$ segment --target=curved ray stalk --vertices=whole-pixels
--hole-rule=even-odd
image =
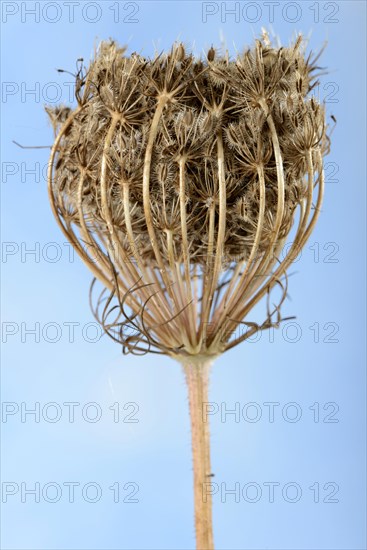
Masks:
[[[219,215],[218,222],[217,239],[213,270],[210,272],[207,297],[205,303],[205,308],[202,317],[202,322],[205,326],[209,321],[215,289],[217,287],[223,260],[223,249],[226,226],[226,194],[225,171],[224,154],[222,132],[220,129],[217,133],[217,160],[218,166],[219,198]],[[205,331],[206,335],[207,337],[207,331]]]
[[[68,118],[65,122],[56,138],[51,151],[47,174],[48,184],[48,192],[51,208],[55,218],[63,234],[71,243],[87,267],[92,271],[93,275],[102,281],[105,286],[111,290],[113,289],[112,281],[106,277],[104,273],[93,263],[83,248],[71,227],[67,230],[61,220],[61,217],[58,209],[56,205],[53,187],[53,173],[56,154],[58,150],[60,142],[66,131],[70,126],[76,116],[84,107],[78,107]]]
[[[171,298],[177,309],[179,309],[176,297],[171,287],[171,283],[168,278],[165,265],[164,265],[158,245],[153,224],[150,201],[150,171],[152,158],[152,154],[154,142],[158,129],[159,124],[164,108],[169,100],[170,96],[168,93],[160,97],[157,103],[156,110],[152,120],[144,159],[143,180],[143,205],[147,228],[151,241],[152,248],[154,252],[161,275],[167,290]]]
[[[264,100],[259,101],[267,116],[268,124],[271,133],[276,164],[278,189],[277,208],[273,232],[267,249],[264,255],[261,259],[254,273],[251,273],[251,276],[246,277],[247,273],[242,277],[236,288],[236,293],[233,293],[226,308],[227,312],[227,317],[232,318],[238,318],[238,306],[236,297],[240,296],[245,299],[247,287],[253,281],[261,281],[257,277],[268,269],[270,270],[272,265],[276,264],[276,258],[274,254],[274,246],[277,240],[282,222],[284,209],[284,195],[285,187],[284,180],[283,163],[276,129],[272,117]],[[225,329],[230,332],[233,327],[233,323],[229,322]]]
[[[219,318],[217,323],[214,316],[213,322],[216,322],[218,335],[213,343],[214,346],[218,343],[218,338],[222,336],[222,323],[225,323],[228,316],[227,311],[231,304],[230,302],[226,303],[227,296],[238,296],[238,288],[240,288],[244,280],[245,281],[253,261],[256,257],[262,233],[265,208],[265,183],[263,166],[258,166],[259,190],[259,214],[254,242],[248,259],[244,271],[239,279],[236,277],[237,271],[234,275],[223,299],[217,310]],[[236,266],[240,269],[244,262]],[[236,284],[236,289],[232,289]]]
[[[125,181],[122,181],[123,191],[123,201],[127,234],[131,251],[134,258],[137,263],[142,274],[143,280],[155,283],[161,290],[161,286],[154,272],[150,270],[150,274],[148,271],[141,258],[138,253],[138,249],[136,243],[133,232],[130,213],[129,188],[129,182]],[[165,310],[165,315],[161,310],[160,305],[156,298],[154,301],[156,305],[155,312],[157,316],[156,322],[160,322],[163,324],[167,317],[171,315],[167,302],[163,297],[161,304]],[[172,339],[172,331],[177,335],[179,328],[173,323],[170,327],[164,327],[163,331],[167,337]],[[175,345],[178,345],[178,341],[176,338]],[[162,297],[162,292],[158,295]]]
[[[189,302],[192,303],[192,291],[190,273],[189,248],[187,234],[186,217],[186,200],[185,177],[185,165],[186,161],[185,157],[181,157],[179,161],[179,188],[180,208],[181,226],[182,246],[184,270],[184,274],[187,296]],[[196,326],[194,315],[194,311],[191,304],[188,308],[188,315],[189,333],[191,336],[191,341],[192,353],[194,354],[198,352],[200,348],[197,343]]]
[[[285,259],[275,272],[273,276],[274,280],[279,279],[281,275],[285,273],[286,270],[294,260],[295,256],[304,245],[308,239],[312,232],[319,216],[323,199],[324,189],[324,171],[322,165],[322,155],[318,149],[316,152],[320,166],[318,193],[317,201],[313,215],[307,227],[302,234],[299,231],[299,236],[296,238]],[[242,317],[253,307],[257,304],[267,291],[267,287],[265,287],[256,295],[252,299],[241,313]],[[245,340],[248,336],[245,334],[227,345],[225,350],[228,350]],[[306,210],[310,210],[310,197],[308,197]],[[312,167],[309,163],[309,178],[312,172],[313,173]],[[307,219],[305,216],[301,222],[303,226],[303,220]],[[308,154],[308,162],[310,162],[310,157]]]

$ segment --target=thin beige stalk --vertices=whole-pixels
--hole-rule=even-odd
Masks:
[[[207,330],[207,321],[209,314],[207,306],[209,299],[210,280],[210,275],[213,271],[214,255],[214,244],[215,222],[215,204],[213,200],[209,207],[208,218],[209,219],[208,226],[208,238],[206,262],[204,269],[204,279],[202,291],[202,302],[200,320],[200,330],[199,334],[200,338],[199,342],[201,346],[205,340],[206,342]]]
[[[177,301],[171,288],[171,283],[166,274],[166,267],[164,264],[158,245],[151,212],[150,187],[150,174],[154,141],[158,130],[158,126],[165,106],[166,106],[169,96],[163,94],[157,103],[156,110],[152,120],[144,160],[143,183],[143,204],[146,221],[147,229],[150,237],[152,249],[153,249],[157,263],[167,290],[176,305],[177,305]]]
[[[187,229],[186,219],[187,221],[186,205],[185,169],[186,158],[184,156],[179,159],[179,189],[180,207],[181,225],[182,247],[184,269],[184,273],[186,288],[186,294],[190,304],[188,308],[187,316],[190,327],[191,344],[193,347],[194,353],[197,353],[197,341],[196,326],[193,307],[192,306],[192,291],[190,275],[189,242],[188,244]]]
[[[124,180],[121,181],[123,192],[123,199],[125,220],[130,248],[133,256],[142,274],[142,279],[146,283],[153,283],[153,288],[161,288],[158,279],[155,275],[153,270],[148,270],[144,264],[138,252],[138,248],[135,241],[131,221],[129,191],[129,182]],[[171,333],[171,342],[172,340],[172,330],[176,335],[177,329],[171,323],[169,327],[162,326],[168,313],[169,315],[169,306],[164,298],[164,294],[163,292],[160,293],[161,301],[160,303],[157,302],[156,297],[151,298],[157,304],[154,310],[157,316],[156,322],[157,321],[161,322],[161,333],[164,339],[166,331]],[[165,309],[165,313],[160,311],[162,304]]]
[[[115,228],[113,222],[111,210],[109,207],[108,184],[107,156],[116,127],[119,121],[119,115],[114,113],[105,139],[101,164],[101,176],[100,180],[101,196],[101,212],[106,223],[110,237],[108,244],[110,256],[116,261],[116,263],[128,282],[129,287],[132,287],[138,279],[138,274],[135,268],[129,260],[128,254],[124,249],[119,239]]]
[[[276,165],[278,193],[276,214],[275,218],[273,231],[266,252],[250,277],[246,277],[248,268],[251,268],[251,261],[247,262],[246,268],[237,285],[236,291],[232,295],[227,308],[229,319],[239,319],[243,318],[243,312],[239,313],[241,306],[235,298],[240,295],[244,297],[249,285],[251,289],[261,286],[263,280],[268,278],[271,274],[271,269],[277,260],[277,256],[274,252],[274,248],[279,238],[279,234],[284,210],[284,195],[285,187],[284,178],[283,161],[277,133],[272,116],[266,103],[263,99],[259,102],[267,116],[267,120],[271,134]],[[236,323],[227,323],[225,328],[229,333],[236,325]],[[255,253],[255,245],[261,235],[257,230],[252,253]],[[268,285],[269,288],[276,283],[276,279],[271,277],[273,282]],[[264,207],[265,195],[263,192],[262,199],[263,199],[262,208]],[[261,224],[263,219],[263,213],[262,211],[261,222]],[[221,333],[220,327],[217,333]],[[262,180],[259,173],[259,180]],[[263,167],[261,167],[262,171],[263,178]]]
[[[300,219],[300,225],[295,239],[286,257],[274,273],[273,280],[279,279],[286,271],[289,266],[294,260],[295,257],[303,247],[308,239],[315,226],[321,210],[324,192],[325,178],[322,160],[322,156],[320,151],[316,149],[316,155],[319,166],[318,191],[317,201],[315,206],[313,215],[307,227],[302,234],[300,228],[304,227],[306,217]],[[240,313],[245,316],[247,312],[258,303],[266,291],[266,287],[263,287],[248,303],[246,308]],[[313,181],[314,175],[312,161],[312,155],[307,154],[308,170],[308,176],[312,183],[311,190],[314,188]],[[249,331],[248,333],[236,339],[227,346],[228,350],[240,343],[253,334],[253,331]],[[307,200],[306,212],[309,212],[312,199],[312,194],[310,190]]]
[[[226,193],[225,168],[223,142],[222,132],[219,130],[216,137],[217,151],[218,177],[219,186],[218,190],[219,200],[219,207],[218,224],[216,249],[213,268],[210,272],[209,283],[207,289],[208,293],[208,297],[205,301],[205,306],[202,317],[202,324],[205,328],[204,334],[206,334],[207,325],[210,315],[215,290],[218,285],[218,283],[222,267],[223,257],[223,250],[226,227]]]
[[[191,425],[194,484],[196,546],[197,550],[214,550],[212,515],[212,501],[210,491],[207,490],[211,479],[210,450],[210,439],[209,424],[205,414],[205,405],[208,401],[208,391],[209,373],[213,358],[202,356],[194,356],[181,359],[186,377],[188,390]]]
[[[57,200],[55,194],[55,190],[53,186],[55,163],[56,154],[59,150],[62,138],[71,125],[74,119],[82,109],[82,107],[78,107],[66,120],[60,130],[56,138],[51,151],[47,174],[48,188],[48,193],[51,209],[58,224],[63,234],[71,243],[78,253],[84,263],[92,272],[94,276],[98,278],[105,286],[111,290],[113,286],[112,282],[90,259],[84,248],[80,243],[78,239],[67,220],[63,218],[61,214],[60,193],[56,191]]]
[[[263,225],[265,206],[265,183],[263,165],[258,166],[259,190],[259,216],[257,224],[256,234],[249,258],[246,262],[242,262],[237,265],[236,270],[229,286],[217,310],[219,317],[217,333],[212,344],[215,346],[219,339],[223,337],[223,332],[222,323],[225,323],[224,330],[229,331],[229,322],[226,323],[226,316],[230,302],[227,303],[228,296],[238,295],[236,292],[232,293],[233,287],[238,281],[237,288],[240,288],[242,283],[246,278],[258,251],[258,247],[261,237]],[[241,268],[240,267],[246,263],[246,266],[241,276],[238,275]]]

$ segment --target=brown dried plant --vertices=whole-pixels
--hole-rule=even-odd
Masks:
[[[273,47],[265,32],[263,38],[232,60],[210,48],[205,59],[197,59],[179,42],[168,52],[148,59],[134,52],[129,56],[114,41],[102,42],[87,71],[80,60],[76,77],[76,109],[62,106],[48,110],[55,132],[48,177],[51,206],[61,229],[104,288],[92,310],[108,334],[123,346],[124,352],[166,354],[183,363],[189,388],[194,460],[195,520],[198,549],[213,549],[211,498],[202,499],[203,485],[211,474],[208,425],[202,421],[202,405],[207,399],[208,373],[211,360],[258,332],[281,323],[280,307],[287,294],[286,271],[312,233],[320,211],[324,189],[323,158],[329,149],[324,107],[309,94],[317,82],[318,56],[306,55],[301,35],[290,47]],[[247,318],[253,307],[278,284],[282,291],[280,303],[271,309],[268,299],[267,316],[261,325]],[[292,244],[284,258],[281,253],[294,221],[298,220]]]

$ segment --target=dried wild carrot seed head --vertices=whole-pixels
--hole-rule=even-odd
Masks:
[[[129,351],[153,350],[174,356],[219,354],[258,331],[280,323],[280,309],[268,310],[266,321],[261,325],[248,321],[248,312],[275,284],[280,284],[285,298],[286,288],[281,278],[312,232],[321,205],[323,185],[323,157],[329,150],[324,107],[308,94],[316,84],[316,59],[306,58],[301,36],[291,47],[273,48],[265,36],[233,61],[210,48],[206,60],[197,59],[180,44],[151,60],[134,53],[129,56],[112,41],[102,43],[87,72],[81,66],[76,78],[77,107],[73,110],[62,106],[48,110],[57,135],[51,158],[49,189],[54,212],[65,234],[94,274],[117,299],[118,308],[103,307],[103,299],[99,300],[95,312],[107,332]],[[293,245],[284,259],[280,253],[296,217],[297,229]],[[237,329],[242,326],[248,330],[240,335]],[[314,188],[318,191],[315,205]]]

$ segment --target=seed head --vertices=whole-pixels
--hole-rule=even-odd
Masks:
[[[232,61],[211,47],[204,59],[197,59],[180,44],[175,44],[170,51],[149,60],[135,53],[129,55],[114,42],[102,42],[88,69],[80,69],[77,76],[77,108],[62,107],[46,108],[57,134],[51,156],[49,191],[53,211],[64,233],[96,277],[111,294],[105,306],[102,295],[93,311],[108,333],[128,351],[143,352],[147,350],[173,355],[217,355],[239,343],[256,332],[280,324],[280,304],[272,311],[268,308],[266,320],[261,325],[248,321],[248,315],[254,305],[276,285],[282,285],[284,301],[287,289],[282,277],[310,235],[320,210],[323,191],[323,156],[330,150],[324,107],[309,95],[316,83],[316,60],[306,57],[301,35],[290,47],[274,48],[266,35]],[[296,218],[297,228],[293,245],[284,259],[280,253]],[[117,301],[117,308],[112,305],[112,295]]]

